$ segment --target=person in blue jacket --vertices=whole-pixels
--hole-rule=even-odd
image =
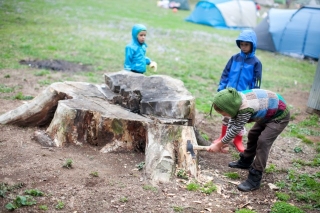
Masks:
[[[255,55],[257,44],[257,40],[255,32],[252,30],[243,30],[240,34],[236,40],[236,44],[240,49],[240,53],[235,54],[230,58],[223,71],[221,77],[217,91],[220,91],[227,88],[231,87],[239,91],[260,88],[262,76],[262,64],[259,59]],[[242,137],[244,133],[244,129],[234,138],[233,142],[235,146],[240,153],[243,153],[244,149],[242,141]],[[227,126],[229,119],[228,117],[224,117],[222,124],[221,133],[220,137],[213,142],[214,143],[222,139],[225,135],[227,130]]]
[[[150,60],[150,58],[146,57],[146,53],[147,45],[145,42],[146,37],[147,33],[147,30],[145,26],[141,24],[135,24],[132,29],[132,39],[131,43],[127,44],[125,48],[125,54],[124,69],[128,71],[131,71],[137,73],[145,73],[146,71],[146,66],[148,65],[156,71],[157,67],[157,66],[156,62]]]

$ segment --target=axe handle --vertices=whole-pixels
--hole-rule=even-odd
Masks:
[[[207,151],[209,146],[203,146],[193,145],[193,149],[196,150],[203,150]]]

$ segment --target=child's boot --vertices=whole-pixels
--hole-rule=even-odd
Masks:
[[[241,133],[239,134],[235,137],[233,142],[237,150],[241,153],[243,153],[245,148],[244,148],[242,140],[243,137]]]
[[[222,124],[221,133],[220,137],[212,142],[215,143],[216,143],[216,142],[221,140],[225,135],[227,130],[227,126]]]
[[[246,192],[255,190],[259,188],[261,183],[262,176],[262,172],[254,169],[255,168],[250,168],[249,173],[247,180],[238,185],[238,190]]]

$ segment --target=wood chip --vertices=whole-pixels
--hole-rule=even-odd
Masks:
[[[249,204],[251,203],[249,202],[248,202],[244,204],[239,207],[241,209],[248,205]]]
[[[268,185],[270,189],[275,191],[280,190],[278,189],[280,188],[275,185],[271,183],[268,183]]]
[[[238,181],[232,181],[228,180],[228,182],[236,185],[239,185],[241,183]]]

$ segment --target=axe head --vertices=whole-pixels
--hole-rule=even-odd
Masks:
[[[190,153],[193,159],[196,157],[195,152],[194,154],[193,146],[190,140],[187,140],[187,152],[191,152]]]

